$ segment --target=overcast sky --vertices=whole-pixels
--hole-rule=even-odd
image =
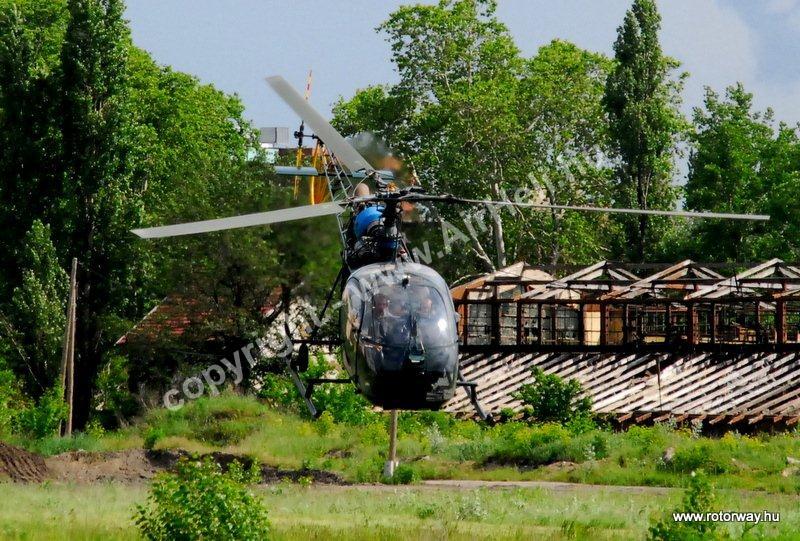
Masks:
[[[264,83],[264,76],[280,73],[301,90],[309,67],[315,71],[311,103],[328,116],[331,104],[341,95],[348,97],[366,85],[396,81],[385,39],[373,30],[403,1],[395,0],[283,0],[128,0],[127,17],[130,21],[135,44],[149,51],[157,61],[193,74],[227,92],[239,94],[246,106],[246,115],[258,126],[293,126],[298,123],[296,117],[273,96]],[[663,18],[661,38],[665,52],[681,61],[691,76],[684,92],[686,110],[701,104],[705,85],[720,91],[737,80],[744,83],[760,109],[771,105],[779,119],[794,123],[800,121],[800,0],[662,0],[659,4]],[[555,38],[567,39],[587,49],[611,54],[616,31],[631,1],[625,0],[499,0],[499,18],[506,24],[525,55],[533,55],[540,46]]]

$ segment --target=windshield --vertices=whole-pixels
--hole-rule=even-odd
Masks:
[[[372,296],[367,308],[362,329],[363,336],[384,345],[406,347],[414,349],[451,345],[456,341],[452,320],[452,314],[448,314],[445,303],[439,293],[432,287],[416,284],[405,285],[398,284],[381,286]]]

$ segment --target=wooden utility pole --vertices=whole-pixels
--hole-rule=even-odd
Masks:
[[[389,455],[384,467],[384,476],[388,478],[393,477],[397,465],[396,454],[397,432],[398,413],[396,409],[391,411],[391,416],[389,440]]]
[[[69,297],[67,313],[67,321],[64,338],[64,349],[62,354],[61,371],[61,388],[65,390],[65,398],[68,408],[68,412],[64,434],[69,437],[72,432],[73,400],[74,384],[74,361],[75,339],[76,309],[77,284],[76,280],[77,276],[77,258],[73,258],[70,275],[70,282]]]

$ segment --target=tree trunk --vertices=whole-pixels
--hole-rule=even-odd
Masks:
[[[636,240],[636,257],[638,262],[644,262],[645,252],[646,236],[649,216],[645,215],[639,215],[638,220],[638,237]],[[647,204],[644,186],[644,174],[640,171],[636,174],[637,188],[637,201],[639,209],[647,209]]]
[[[500,268],[507,266],[502,217],[501,217],[499,208],[491,206],[489,208],[492,218],[492,229],[496,247],[497,265]],[[496,200],[500,200],[504,196],[501,192],[500,187],[497,183],[492,183],[492,192]]]

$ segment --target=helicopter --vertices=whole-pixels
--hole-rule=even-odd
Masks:
[[[402,232],[403,215],[415,203],[435,203],[492,206],[513,206],[521,208],[746,220],[768,220],[770,216],[758,215],[554,205],[519,201],[469,199],[447,194],[429,194],[416,182],[400,188],[393,172],[376,168],[281,76],[267,77],[268,86],[303,120],[300,132],[295,133],[301,145],[303,137],[311,137],[325,148],[321,167],[275,166],[276,172],[283,175],[316,177],[323,176],[327,179],[329,200],[315,204],[224,218],[132,230],[134,234],[146,239],[170,237],[330,216],[336,216],[342,247],[342,267],[329,292],[318,321],[323,321],[335,293],[339,291],[339,338],[333,342],[316,339],[318,326],[304,339],[290,339],[299,349],[284,361],[290,375],[313,417],[320,413],[312,401],[314,386],[325,383],[352,383],[372,404],[386,409],[437,410],[453,397],[457,387],[464,387],[479,416],[487,419],[478,399],[477,384],[464,379],[459,369],[458,316],[445,280],[432,268],[419,262]],[[341,344],[347,378],[300,378],[309,365],[309,347]],[[303,126],[310,127],[314,135],[303,134]],[[289,337],[288,313],[284,327]]]

